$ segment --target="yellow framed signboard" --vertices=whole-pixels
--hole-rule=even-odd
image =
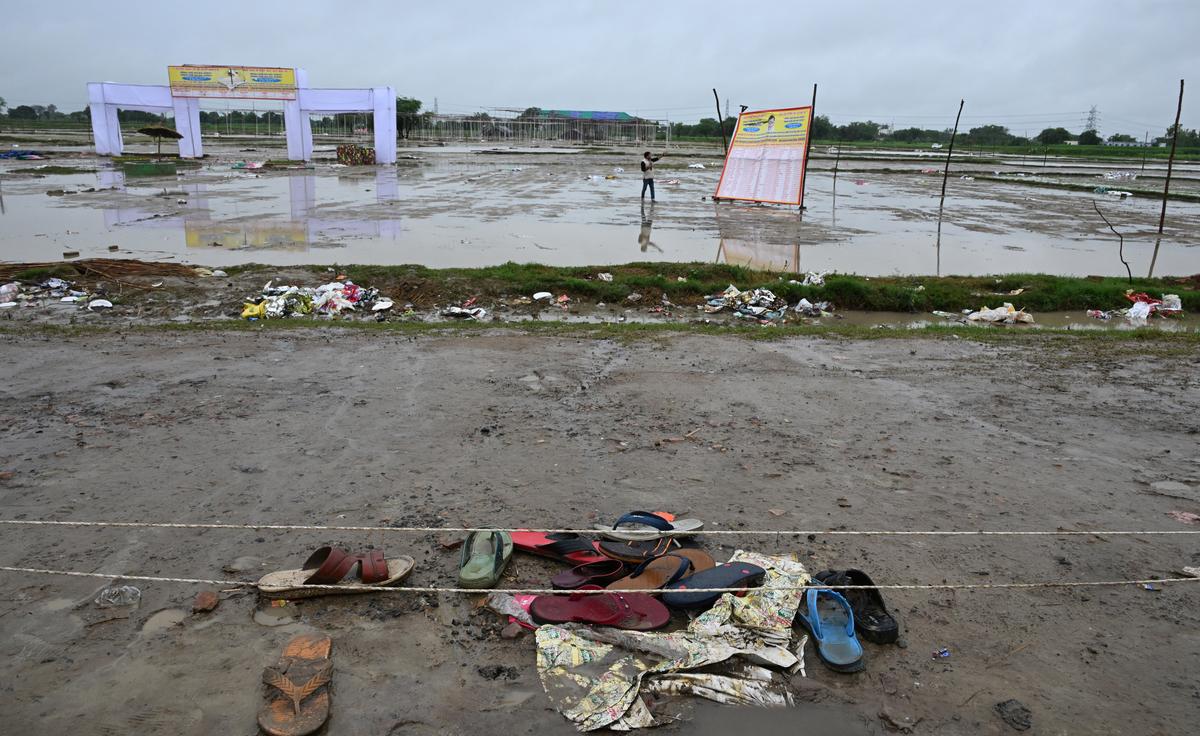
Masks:
[[[178,97],[199,97],[292,100],[297,99],[297,87],[295,69],[289,68],[182,65],[168,67],[169,84],[172,95]]]
[[[727,155],[715,198],[796,205],[801,204],[805,163],[812,113],[812,106],[741,112]]]

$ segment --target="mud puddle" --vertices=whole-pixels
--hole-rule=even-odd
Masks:
[[[789,208],[710,202],[720,171],[718,163],[693,170],[694,159],[663,160],[656,203],[640,201],[636,161],[579,152],[531,156],[498,152],[488,156],[443,149],[414,149],[397,167],[341,168],[322,163],[308,169],[257,174],[231,170],[232,160],[207,160],[204,168],[164,180],[127,178],[101,158],[76,160],[99,171],[85,174],[4,177],[0,189],[0,259],[14,261],[55,260],[75,251],[82,256],[115,255],[227,266],[251,261],[287,266],[322,261],[441,267],[494,265],[508,261],[569,265],[601,265],[653,260],[719,262],[790,271],[829,270],[866,275],[914,274],[965,275],[1030,272],[1076,275],[1123,275],[1114,236],[1094,214],[1091,194],[971,179],[951,179],[940,248],[936,247],[938,176],[915,172],[845,173],[811,170],[804,214]],[[1200,203],[1171,202],[1166,236],[1155,250],[1158,205],[1146,198],[1104,199],[1105,211],[1125,236],[1125,255],[1135,272],[1182,276],[1200,271],[1200,247],[1192,234],[1200,223]]]

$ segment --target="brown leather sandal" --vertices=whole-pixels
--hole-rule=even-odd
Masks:
[[[355,556],[342,549],[327,546],[319,549],[310,556],[301,569],[273,572],[263,576],[256,585],[264,597],[294,599],[333,594],[370,593],[372,587],[394,586],[403,581],[413,570],[415,563],[412,557],[402,556],[387,560],[381,550],[371,550]],[[317,585],[347,585],[344,590],[309,587]]]

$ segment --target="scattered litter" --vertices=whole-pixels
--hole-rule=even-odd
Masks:
[[[805,276],[801,284],[805,286],[823,286],[825,282],[825,277],[830,272],[808,272]]]
[[[142,595],[140,589],[131,585],[114,586],[106,587],[100,591],[94,601],[96,606],[102,608],[132,606],[139,605]]]
[[[337,162],[348,166],[367,165],[374,165],[376,161],[375,149],[351,144],[337,146]]]
[[[286,317],[295,317],[313,314],[333,315],[363,307],[373,306],[380,299],[378,289],[365,289],[348,280],[327,283],[315,288],[296,286],[274,286],[272,282],[267,282],[257,300],[246,299],[241,315],[243,319],[272,319]]]
[[[625,170],[621,167],[614,167],[613,169],[613,173],[616,174],[620,174],[625,172]]]
[[[688,168],[693,169],[706,169],[705,165],[701,163],[692,163],[688,165]]]
[[[377,301],[372,308],[372,311],[379,312],[391,309],[395,304],[389,299],[383,298]]]
[[[970,176],[966,175],[962,175],[961,177],[960,175],[960,180],[969,181],[975,181],[975,177]]]
[[[952,655],[949,649],[944,647],[937,650],[932,653],[932,659],[937,659],[948,658]]]
[[[1086,312],[1088,317],[1094,318],[1106,321],[1112,318],[1115,314],[1119,314],[1118,310],[1105,311],[1101,310],[1091,309]]]
[[[633,292],[626,297],[626,301],[631,303],[635,303],[639,301],[644,297],[639,293]]]
[[[222,270],[218,269],[212,271],[212,277],[227,277],[227,273]]]
[[[1156,587],[1152,584],[1146,583],[1141,586],[1148,591],[1158,592],[1162,590]]]
[[[1182,568],[1182,572],[1185,576],[1192,577],[1200,578],[1200,567],[1194,567],[1188,566]]]
[[[1117,181],[1133,181],[1137,179],[1137,173],[1130,171],[1117,171],[1115,172],[1106,172],[1103,176],[1104,180]]]
[[[88,302],[87,307],[90,312],[97,309],[108,309],[114,307],[111,301],[104,299],[95,299]]]
[[[759,318],[767,318],[768,312],[778,312],[777,318],[782,315],[782,311],[786,306],[786,302],[764,287],[748,291],[739,291],[736,286],[731,285],[720,294],[705,296],[706,304],[701,307],[706,313],[716,313],[728,308],[741,316]]]
[[[607,272],[603,272],[598,274],[597,278],[601,281],[606,282],[612,282],[613,278],[612,274]]]
[[[482,320],[487,314],[486,310],[481,307],[468,308],[456,306],[448,306],[441,311],[441,316],[462,319],[469,319]]]
[[[862,186],[867,184],[866,180],[862,179],[858,179],[854,180],[854,185]]]
[[[669,185],[678,185],[681,183],[679,179],[669,179],[664,182],[664,184]]]
[[[1194,525],[1200,522],[1200,514],[1184,511],[1175,510],[1167,513],[1167,515],[1185,524]]]
[[[986,322],[999,324],[1034,323],[1034,317],[1023,310],[1016,310],[1011,303],[1004,302],[1003,307],[992,309],[985,306],[980,310],[969,313],[966,320],[974,322]]]
[[[1006,724],[1015,730],[1022,731],[1028,730],[1032,725],[1032,712],[1021,701],[1013,699],[994,704],[994,710]]]
[[[797,313],[807,317],[816,317],[829,316],[832,307],[828,301],[824,301],[815,303],[809,302],[807,298],[802,298],[792,310]]]
[[[931,312],[935,316],[943,318],[949,319],[962,320],[962,314],[953,313],[939,310],[935,310]]]
[[[550,292],[544,291],[534,293],[532,297],[534,301],[540,301],[547,300],[553,297],[553,294]]]
[[[66,259],[76,258],[80,255],[79,251],[64,251],[62,255],[63,258]]]

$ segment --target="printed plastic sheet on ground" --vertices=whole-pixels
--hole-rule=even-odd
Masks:
[[[789,649],[793,621],[804,591],[789,589],[807,584],[810,576],[795,556],[772,556],[738,550],[730,560],[754,563],[768,571],[763,585],[739,599],[727,593],[710,609],[693,620],[686,630],[670,633],[646,633],[577,625],[543,626],[537,630],[537,668],[544,687],[557,709],[583,732],[598,729],[628,730],[659,724],[638,696],[640,689],[667,694],[693,694],[723,702],[773,706],[791,704],[791,696],[780,678],[764,666],[790,670],[800,664],[797,654]],[[723,674],[689,672],[729,660],[736,656],[745,661]]]

